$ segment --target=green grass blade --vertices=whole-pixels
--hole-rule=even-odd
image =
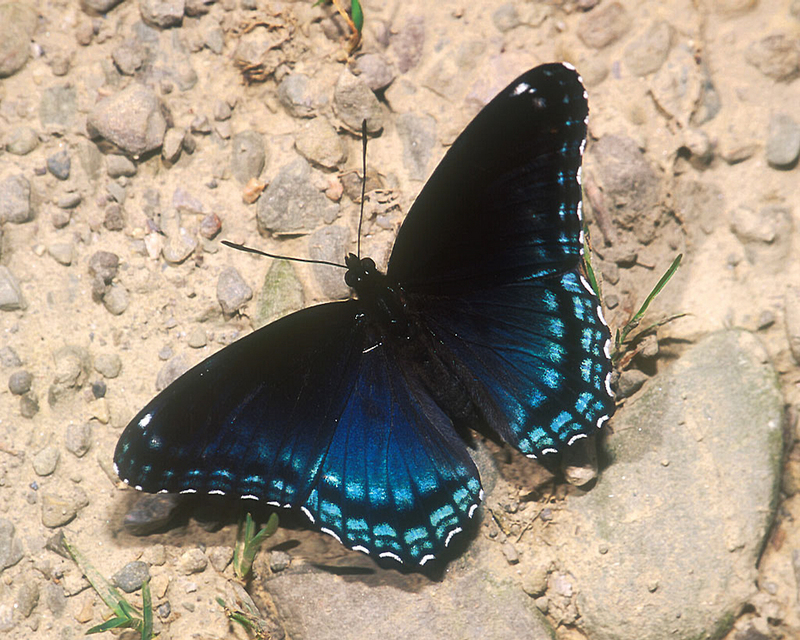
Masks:
[[[637,327],[653,299],[657,296],[673,276],[677,270],[682,260],[682,254],[679,254],[673,261],[670,266],[647,297],[636,314],[625,326],[622,331],[618,344],[624,343],[629,333]]]
[[[363,29],[364,17],[362,8],[360,4],[359,0],[352,0],[351,5],[351,16],[354,24],[359,34],[361,34]]]
[[[141,640],[151,640],[153,633],[153,617],[152,602],[148,579],[142,584],[142,598],[143,602],[142,607],[142,617]]]
[[[588,280],[599,301],[602,305],[602,293],[591,262],[591,251],[588,242],[588,229],[584,229],[583,250],[583,261]]]
[[[239,534],[234,552],[233,562],[235,575],[241,580],[245,580],[251,571],[254,558],[261,544],[277,530],[279,520],[277,514],[273,513],[264,528],[256,533],[256,525],[250,513],[247,513],[244,520],[240,525]]]

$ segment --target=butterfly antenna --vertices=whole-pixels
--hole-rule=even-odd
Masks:
[[[361,245],[362,228],[364,215],[365,192],[366,182],[366,163],[367,141],[367,120],[363,118],[361,131],[362,135],[362,177],[361,194],[360,213],[358,230],[357,249],[357,255],[360,259],[361,253],[360,249]]]
[[[241,251],[275,259],[314,264],[318,264],[336,267],[339,268],[348,268],[344,265],[324,260],[308,259],[300,258],[269,253],[244,245],[231,242],[226,240],[222,240],[221,243],[231,248]]]

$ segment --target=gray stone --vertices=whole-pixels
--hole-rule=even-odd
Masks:
[[[706,78],[703,70],[698,63],[693,50],[682,44],[671,51],[666,61],[652,78],[650,84],[650,92],[658,107],[678,122],[683,128],[687,128],[698,105],[701,101],[706,83]]]
[[[800,286],[791,286],[787,288],[784,299],[784,313],[786,333],[791,352],[795,362],[800,363]]]
[[[28,221],[32,218],[31,199],[30,201],[31,190],[29,181],[23,175],[13,175],[0,182],[0,224],[9,222],[19,225]]]
[[[97,103],[88,116],[88,126],[94,129],[97,133],[116,145],[125,152],[137,157],[161,146],[166,130],[166,121],[162,113],[160,100],[150,88],[134,82],[123,90]]]
[[[309,77],[304,74],[298,73],[291,73],[284,77],[281,81],[278,87],[278,98],[281,103],[292,116],[301,118],[312,117],[316,114],[315,98],[313,85]]]
[[[231,141],[231,173],[240,183],[245,184],[251,179],[259,177],[265,166],[267,159],[267,151],[264,138],[259,132],[247,130],[234,135]]]
[[[27,306],[17,279],[9,269],[5,265],[0,265],[0,310],[5,311],[12,311],[26,308]]]
[[[87,351],[81,347],[73,345],[66,345],[54,351],[54,384],[60,390],[64,390],[82,387],[86,382],[90,366],[90,359]]]
[[[71,209],[77,207],[82,201],[82,197],[80,193],[76,192],[71,192],[58,197],[57,206],[62,209]],[[66,223],[60,226],[55,228],[60,228],[67,225]]]
[[[336,225],[331,225],[318,230],[309,237],[309,254],[312,259],[341,263],[348,252],[350,240],[350,231],[344,227]],[[316,264],[312,266],[312,271],[317,282],[325,297],[329,299],[343,299],[349,297],[351,292],[350,287],[345,283],[341,269],[325,265]]]
[[[25,2],[10,2],[0,5],[0,77],[6,77],[15,73],[24,66],[29,57],[31,48],[31,40],[37,25],[37,11],[33,6]]]
[[[137,174],[137,168],[135,163],[125,156],[113,154],[106,157],[106,167],[109,177],[114,178],[119,178],[120,176],[131,177]]]
[[[22,360],[12,346],[4,346],[0,351],[0,365],[4,368],[14,368],[22,366]]]
[[[641,35],[625,48],[625,63],[633,74],[639,76],[645,76],[658,71],[667,58],[672,44],[673,34],[673,27],[665,21],[656,21]]]
[[[425,18],[421,15],[412,15],[407,18],[405,24],[392,34],[390,39],[391,51],[395,56],[400,73],[405,73],[418,65],[422,57],[425,40]]]
[[[222,100],[216,100],[214,107],[214,119],[217,121],[225,121],[231,118],[232,114],[232,110],[226,101]]]
[[[26,155],[34,150],[39,145],[39,139],[37,133],[33,128],[26,126],[22,126],[14,129],[11,133],[5,147],[8,152],[12,154],[21,156]]]
[[[299,131],[295,140],[295,145],[299,153],[314,164],[329,169],[335,169],[347,159],[346,147],[334,128],[324,117],[316,117],[304,124]]]
[[[606,47],[615,42],[629,31],[631,24],[630,16],[624,7],[618,2],[603,4],[588,12],[580,21],[578,27],[578,36],[589,48],[600,49]]]
[[[185,575],[200,573],[205,570],[208,564],[208,559],[204,553],[199,549],[190,549],[183,553],[177,561],[177,568],[179,572]]]
[[[350,66],[354,73],[360,77],[373,92],[381,91],[390,85],[396,76],[396,72],[390,61],[382,53],[366,53],[357,56]]]
[[[136,40],[130,40],[122,43],[112,50],[111,55],[115,65],[123,75],[134,75],[139,68],[144,64],[145,54],[143,48]]]
[[[191,348],[198,349],[205,347],[208,342],[206,331],[201,327],[195,327],[190,333],[187,340],[187,343]]]
[[[129,296],[126,288],[120,284],[116,283],[112,283],[103,297],[103,303],[106,309],[113,315],[121,315],[129,307]]]
[[[217,298],[224,314],[229,315],[236,313],[244,304],[252,298],[253,294],[252,290],[239,273],[234,267],[227,267],[220,274],[217,285]]]
[[[112,582],[126,593],[132,593],[140,589],[146,580],[150,579],[149,569],[148,565],[142,561],[134,561],[127,564],[119,571],[112,576]]]
[[[776,168],[791,168],[797,161],[800,156],[800,125],[789,115],[782,113],[772,114],[770,119],[768,136],[766,146],[766,156],[770,165]]]
[[[14,372],[9,378],[8,387],[12,394],[17,395],[22,395],[28,392],[31,388],[33,378],[29,371],[23,369]]]
[[[748,261],[758,266],[762,271],[777,274],[785,271],[786,261],[790,256],[791,252],[793,225],[793,218],[791,208],[785,205],[766,205],[756,212],[747,207],[741,206],[733,210],[731,217],[731,229],[744,248]]]
[[[118,202],[111,202],[107,204],[104,213],[103,227],[111,231],[120,231],[124,229],[125,225],[125,210]]]
[[[107,13],[123,0],[80,0],[81,8],[86,12],[91,14],[100,15]]]
[[[426,178],[428,173],[428,166],[433,149],[436,142],[436,121],[428,115],[418,115],[409,113],[400,115],[396,122],[397,130],[403,144],[403,162],[411,180],[422,180]]]
[[[45,492],[42,496],[42,524],[49,528],[56,528],[65,525],[75,518],[80,508],[87,506],[72,498],[65,498]]]
[[[65,149],[62,150],[48,157],[46,162],[48,171],[59,180],[66,180],[69,178],[71,166],[71,160],[68,151]]]
[[[39,410],[39,406],[38,397],[33,392],[29,392],[20,398],[20,413],[24,418],[29,419],[33,418]]]
[[[265,276],[261,291],[258,297],[258,302],[254,322],[255,327],[259,328],[289,313],[303,308],[304,304],[303,290],[290,262],[275,260]]]
[[[346,127],[355,132],[360,132],[362,127],[362,121],[366,120],[368,134],[375,134],[383,130],[383,113],[380,103],[375,95],[365,82],[345,68],[341,73],[334,90],[334,98],[333,103],[336,114]]]
[[[108,354],[98,354],[94,360],[94,366],[95,370],[106,378],[110,379],[115,378],[120,374],[122,365],[120,357],[117,354],[112,353]]]
[[[189,370],[190,366],[184,354],[180,354],[172,358],[162,367],[157,376],[156,385],[157,391],[161,391],[179,377]]]
[[[53,474],[60,458],[60,452],[55,446],[47,446],[33,456],[32,462],[34,470],[38,475],[43,477]]]
[[[16,607],[25,618],[29,617],[38,603],[39,599],[39,586],[37,581],[33,579],[24,579],[19,586],[17,590]]]
[[[515,6],[510,3],[506,3],[497,8],[492,14],[492,20],[496,28],[503,33],[515,28],[521,24],[520,16]]]
[[[388,638],[435,638],[439,640],[550,640],[553,632],[530,598],[515,584],[499,580],[489,572],[473,571],[464,573],[448,572],[446,580],[421,584],[413,578],[388,571],[381,571],[369,577],[363,573],[358,581],[301,566],[281,572],[266,581],[265,585],[276,605],[287,632],[295,640],[384,640]],[[319,611],[325,611],[327,615],[320,616]]]
[[[79,458],[83,457],[89,450],[91,446],[92,428],[90,424],[85,422],[78,424],[69,424],[65,433],[65,448]]]
[[[783,400],[767,353],[755,335],[742,331],[724,331],[708,335],[654,380],[647,390],[614,419],[614,434],[606,440],[608,465],[592,490],[569,504],[577,519],[557,551],[561,568],[573,576],[583,632],[594,640],[663,640],[665,628],[675,638],[722,637],[752,590],[759,572],[756,565],[777,504],[782,457]]]
[[[319,227],[323,223],[330,223],[338,217],[339,206],[331,201],[312,185],[310,164],[304,159],[300,158],[281,168],[262,195],[257,204],[257,221],[260,230],[276,234],[299,234],[308,233]]]
[[[15,537],[15,525],[9,520],[0,517],[0,572],[9,567],[13,566],[22,559],[23,555],[22,543]]]
[[[230,546],[214,546],[209,548],[207,553],[209,561],[217,572],[222,573],[232,560],[234,551]]]
[[[168,162],[175,163],[180,155],[186,133],[184,129],[169,128],[165,135],[162,147],[162,157]]]
[[[44,597],[47,607],[54,616],[60,616],[66,608],[67,599],[62,585],[49,582],[44,585]]]
[[[56,86],[45,89],[42,93],[39,109],[40,124],[44,127],[51,125],[63,128],[71,127],[75,120],[77,105],[77,91],[75,86]]]
[[[745,59],[765,75],[778,81],[788,81],[797,76],[800,63],[800,41],[782,33],[774,33],[752,43],[745,51]]]
[[[139,0],[140,11],[143,19],[149,25],[162,28],[167,28],[181,25],[183,18],[185,6],[185,0]]]
[[[630,369],[621,372],[618,379],[617,388],[617,393],[620,398],[626,398],[631,396],[643,386],[648,379],[647,375],[636,369]]]

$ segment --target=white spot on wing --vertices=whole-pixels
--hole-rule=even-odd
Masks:
[[[533,459],[537,459],[537,458],[536,454],[530,453],[532,454],[526,454],[526,457]]]
[[[401,558],[395,554],[387,551],[380,554],[379,555],[380,558],[390,558],[396,561],[401,564],[403,564],[403,562]]]
[[[594,292],[590,284],[586,278],[581,274],[579,276],[581,283],[586,290],[591,294],[594,295]]]
[[[134,488],[138,491],[142,491],[143,490],[141,485],[136,485]]]
[[[242,496],[241,495],[241,499],[247,499],[254,500],[258,501],[260,499],[256,496],[251,494],[247,494]],[[276,503],[275,506],[279,506]]]
[[[300,508],[301,510],[306,516],[310,521],[311,523],[315,523],[315,519],[311,513],[305,506],[301,506]]]
[[[119,468],[116,462],[114,462],[113,465],[114,472],[119,478]]]
[[[367,548],[360,545],[355,545],[357,546],[352,547],[352,550],[359,551],[368,555],[369,555],[370,552]]]
[[[473,517],[474,513],[478,506],[478,504],[475,504],[471,506],[468,512],[468,517],[471,518]]]
[[[186,489],[179,492],[182,494],[193,494],[197,493],[196,489],[190,488],[188,489]]]
[[[479,500],[482,501],[485,499],[485,493],[483,489],[481,488],[479,492]]]
[[[431,554],[430,554],[423,556],[419,563],[420,566],[424,565],[424,564],[430,560],[434,560],[435,556]]]
[[[610,418],[606,415],[600,417],[597,421],[597,428],[602,428],[602,425]]]
[[[545,448],[547,449],[543,449],[541,453],[544,455],[551,454],[551,453],[554,454],[558,452],[557,449],[553,448]]]
[[[576,68],[570,63],[565,61],[561,63],[563,66],[569,70],[574,71],[576,71]]]
[[[331,536],[335,539],[340,543],[342,542],[340,537],[333,531],[332,530],[325,527],[321,527],[320,531],[327,534]]]
[[[570,446],[576,441],[587,437],[587,435],[585,434],[577,434],[570,439],[567,444]]]
[[[611,343],[610,339],[606,339],[603,350],[604,350],[604,354],[606,358],[611,359],[610,347]]]
[[[169,493],[167,489],[162,489],[157,492],[159,494],[165,494]]]
[[[446,538],[445,542],[445,546],[448,547],[453,537],[454,536],[459,533],[463,530],[461,527],[457,527],[450,531]]]
[[[139,421],[138,426],[142,429],[146,428],[152,420],[153,416],[152,412],[151,412],[143,416],[141,420]]]
[[[225,495],[225,492],[221,490],[211,490],[207,493],[209,493],[209,495]]]
[[[608,325],[605,319],[601,308],[599,304],[596,309],[597,315],[602,324],[607,327]]]
[[[530,85],[524,82],[519,83],[513,90],[512,95],[519,96],[530,88]]]
[[[616,396],[615,395],[611,388],[610,383],[611,373],[609,372],[606,377],[605,380],[605,387],[609,397],[613,398]]]

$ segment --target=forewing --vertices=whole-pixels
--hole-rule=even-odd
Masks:
[[[510,84],[475,117],[453,144],[417,198],[400,229],[388,267],[388,275],[408,291],[447,294],[557,273],[577,267],[581,249],[581,207],[580,164],[585,143],[588,106],[585,91],[575,70],[562,64],[548,64],[532,69]]]

